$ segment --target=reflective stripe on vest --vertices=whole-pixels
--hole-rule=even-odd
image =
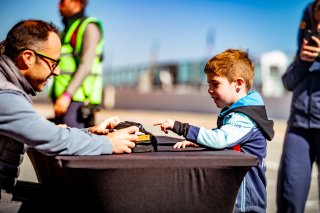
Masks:
[[[82,84],[78,89],[72,96],[72,100],[81,102],[88,101],[93,104],[100,104],[102,99],[102,72],[101,55],[102,55],[104,39],[102,25],[101,21],[93,17],[89,17],[84,20],[80,18],[75,21],[71,26],[65,36],[61,49],[61,61],[59,65],[61,72],[59,76],[55,76],[55,81],[53,85],[53,92],[55,93],[55,97],[60,97],[67,88],[72,79],[72,77],[77,69],[77,64],[79,64],[80,56],[83,40],[83,36],[86,28],[89,23],[95,23],[99,28],[101,33],[101,37],[96,49],[96,56],[94,59],[91,69],[91,73],[84,80]],[[71,46],[71,38],[77,29],[75,48]]]

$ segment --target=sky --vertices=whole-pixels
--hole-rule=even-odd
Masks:
[[[258,56],[268,51],[281,50],[288,54],[294,54],[297,47],[297,33],[303,10],[311,0],[90,0],[85,14],[101,19],[103,23],[105,40],[104,52],[105,56],[104,66],[117,67],[150,63],[151,61],[166,62],[203,59],[211,57],[229,48],[240,48],[248,51],[252,56]],[[8,32],[14,24],[21,20],[28,19],[40,19],[54,23],[61,31],[63,27],[58,9],[59,0],[2,0],[0,4],[0,40],[4,40]]]

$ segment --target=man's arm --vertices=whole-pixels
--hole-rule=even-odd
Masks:
[[[100,40],[101,34],[99,27],[94,23],[89,23],[84,33],[82,50],[80,58],[80,62],[74,75],[65,92],[67,92],[72,98],[72,96],[82,84],[84,80],[90,73],[93,62],[96,55],[96,48]],[[60,116],[66,113],[67,109],[71,102],[71,98],[62,94],[56,101],[54,105],[54,108],[56,116]]]
[[[82,51],[80,58],[80,62],[77,68],[77,70],[66,90],[71,95],[75,93],[78,88],[79,88],[86,77],[86,76],[90,74],[91,69],[94,59],[96,55],[96,48],[100,40],[101,34],[99,27],[94,23],[89,23],[84,33]]]
[[[129,141],[134,141],[136,136],[128,134],[130,132],[124,132],[108,136],[91,134],[86,133],[76,128],[66,128],[57,126],[53,123],[47,120],[35,111],[32,106],[23,96],[18,94],[15,92],[1,92],[0,97],[2,102],[0,106],[0,135],[4,135],[16,140],[45,153],[51,154],[76,155],[96,155],[127,152],[135,144]],[[137,128],[132,130],[132,132],[137,131]]]

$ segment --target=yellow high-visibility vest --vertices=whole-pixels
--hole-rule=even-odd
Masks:
[[[67,87],[71,81],[73,76],[77,69],[77,66],[80,62],[80,57],[83,40],[83,35],[88,24],[94,22],[100,29],[101,33],[101,37],[96,49],[96,55],[93,62],[91,69],[90,75],[85,78],[82,84],[74,94],[73,93],[72,100],[75,101],[83,102],[87,101],[92,104],[100,104],[102,100],[102,92],[103,88],[102,81],[102,65],[101,61],[103,49],[104,38],[103,34],[103,30],[101,21],[93,17],[88,17],[84,19],[82,18],[77,19],[70,27],[66,33],[63,41],[62,42],[61,53],[60,57],[61,61],[59,65],[60,69],[60,75],[54,77],[53,90],[55,97],[60,97],[65,91]],[[76,37],[75,48],[71,44],[71,39],[74,33],[76,33]]]

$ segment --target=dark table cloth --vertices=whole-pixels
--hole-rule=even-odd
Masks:
[[[216,151],[200,148],[173,149],[172,145],[180,139],[162,136],[156,136],[159,143],[158,152],[107,155],[99,156],[46,156],[34,150],[30,149],[28,153],[36,171],[39,181],[46,186],[50,192],[52,203],[56,211],[77,212],[179,212],[232,212],[236,196],[244,175],[252,166],[256,166],[258,162],[255,156],[230,150]]]

